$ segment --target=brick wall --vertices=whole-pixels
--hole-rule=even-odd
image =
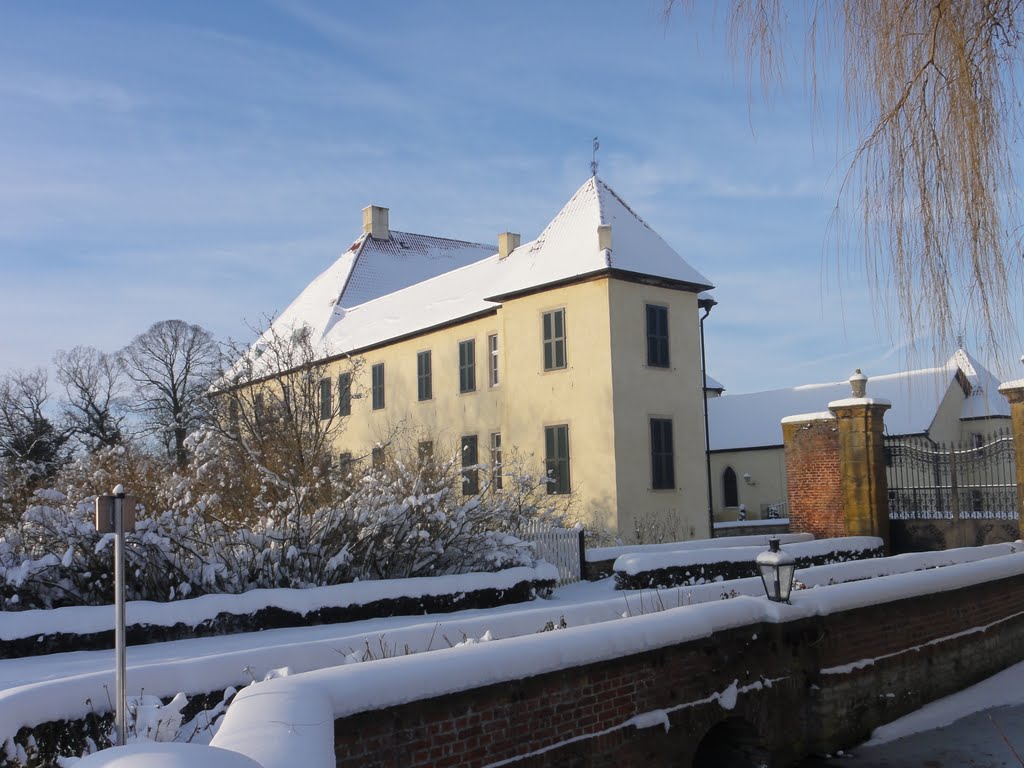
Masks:
[[[488,766],[512,760],[515,766],[689,766],[701,740],[712,727],[739,721],[750,725],[780,766],[807,754],[851,746],[866,737],[873,728],[1004,668],[1024,657],[1024,575],[970,587],[780,624],[760,624],[717,632],[711,637],[672,647],[339,719],[335,724],[337,766]],[[672,728],[625,725],[635,716],[662,710]],[[734,683],[750,687],[729,710],[712,695]]]
[[[783,427],[788,492],[790,531],[814,533],[817,538],[846,536],[839,461],[839,436],[835,419],[786,422]]]

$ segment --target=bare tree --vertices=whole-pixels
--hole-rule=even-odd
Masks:
[[[759,76],[767,92],[782,79],[789,40],[801,40],[812,100],[817,103],[818,77],[839,70],[845,99],[842,111],[854,148],[840,197],[852,202],[857,214],[849,231],[837,213],[833,221],[844,237],[855,234],[863,244],[871,283],[896,305],[903,330],[911,341],[933,334],[940,351],[966,329],[975,331],[985,343],[997,348],[1018,340],[1013,303],[1024,293],[1016,177],[1017,155],[1012,146],[1020,134],[1021,93],[1017,81],[1024,55],[1021,45],[1024,5],[1018,0],[806,0],[800,3],[781,0],[723,0],[733,52],[745,58],[750,82]],[[694,0],[663,0],[666,20],[677,7],[692,12]]]
[[[106,353],[89,346],[78,346],[68,351],[59,350],[54,359],[58,379],[65,389],[64,415],[68,431],[76,436],[90,449],[110,447],[121,442],[124,437],[124,426],[127,413],[125,398],[126,374],[123,360],[120,355]]]
[[[323,494],[331,495],[330,468],[337,464],[334,447],[347,422],[352,401],[363,396],[359,389],[361,359],[349,359],[343,372],[334,373],[335,365],[302,328],[282,333],[269,324],[257,343],[249,347],[226,345],[227,372],[213,389],[211,426],[228,445],[220,459],[234,462],[233,477],[220,481],[238,485],[239,499],[253,498],[260,487],[267,500],[294,510],[309,510],[327,501]]]
[[[187,463],[186,437],[202,422],[205,411],[204,402],[215,371],[219,351],[212,335],[202,327],[179,320],[164,320],[156,323],[129,343],[123,353],[127,374],[137,387],[137,402],[135,406],[151,434],[159,435],[180,467]]]
[[[30,462],[41,465],[50,465],[56,462],[67,437],[56,428],[45,413],[49,396],[46,371],[40,368],[30,371],[17,371],[0,379],[0,456],[19,462]]]
[[[29,371],[16,371],[0,378],[0,523],[10,523],[23,512],[32,493],[41,483],[54,475],[67,457],[65,449],[67,434],[56,427],[46,414],[49,397],[46,372],[42,368]]]

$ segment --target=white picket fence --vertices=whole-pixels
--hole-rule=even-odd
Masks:
[[[559,586],[580,581],[582,577],[583,528],[553,528],[544,524],[532,523],[527,530],[519,534],[523,540],[533,543],[536,556],[556,566],[559,572]]]

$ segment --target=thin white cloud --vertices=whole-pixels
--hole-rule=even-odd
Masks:
[[[126,112],[142,106],[145,102],[143,98],[116,84],[64,75],[53,75],[37,72],[10,72],[0,75],[0,95],[7,97],[24,98],[42,102],[56,107],[82,109],[102,108],[119,112]]]

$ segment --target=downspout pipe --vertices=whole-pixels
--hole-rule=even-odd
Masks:
[[[714,538],[714,522],[710,454],[709,427],[707,396],[707,379],[704,322],[717,302],[710,295],[704,294],[698,298],[698,308],[705,312],[699,319],[701,357],[702,388],[705,446],[705,454],[707,489],[707,511],[709,527],[709,538]]]

